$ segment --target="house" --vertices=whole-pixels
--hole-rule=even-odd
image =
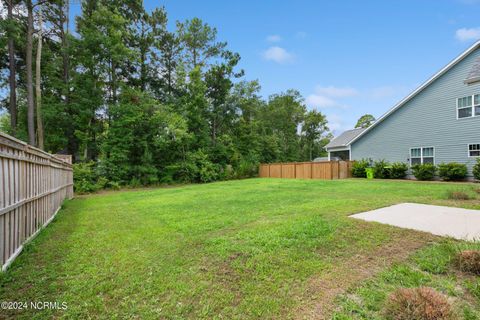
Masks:
[[[480,41],[478,41],[392,108],[367,129],[356,129],[347,131],[334,139],[326,146],[329,156],[339,156],[351,160],[367,159],[378,160],[384,159],[391,162],[403,162],[413,165],[419,163],[432,163],[436,164],[452,162],[464,163],[468,166],[470,177],[472,168],[480,154]]]

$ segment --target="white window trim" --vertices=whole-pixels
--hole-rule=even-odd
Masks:
[[[410,166],[412,166],[412,152],[410,152],[414,149],[420,149],[420,156],[421,164],[425,163],[424,162],[423,149],[426,148],[432,148],[433,150],[433,165],[436,165],[436,158],[435,147],[433,146],[422,146],[420,147],[414,147],[410,148],[409,153]],[[427,158],[431,158],[429,155]],[[415,157],[413,158],[417,158],[419,157]]]
[[[479,144],[480,146],[480,143],[469,143],[471,144],[467,144],[467,154],[469,158],[475,158],[480,157],[480,155],[478,156],[471,156],[470,153],[470,145],[475,145]],[[478,150],[473,150],[476,151]],[[479,149],[478,151],[480,151]]]
[[[468,95],[463,97],[457,98],[456,99],[456,116],[457,120],[468,119],[472,118],[479,117],[480,115],[475,115],[475,108],[476,106],[480,106],[480,104],[475,105],[475,95],[477,95],[478,94],[473,94],[471,95],[470,95],[472,99],[472,105],[469,107],[465,107],[459,108],[458,104],[458,100],[461,99],[468,97],[469,97]],[[468,117],[464,117],[460,118],[459,115],[459,110],[462,109],[463,109],[471,108],[472,114],[472,115]]]

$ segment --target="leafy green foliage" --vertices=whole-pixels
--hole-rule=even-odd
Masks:
[[[389,162],[385,160],[379,160],[374,162],[373,166],[374,170],[374,174],[375,178],[383,179],[387,179],[391,177],[392,168]]]
[[[371,126],[376,120],[374,116],[370,114],[365,114],[359,118],[355,126],[355,128],[367,128]]]
[[[88,193],[97,191],[106,187],[108,182],[107,178],[99,177],[99,176],[95,169],[95,162],[86,162],[84,163],[77,163],[73,165],[73,170],[74,188],[75,192],[82,193]]]
[[[366,178],[366,168],[370,166],[370,161],[367,159],[360,159],[362,160],[355,161],[352,166],[352,173],[353,177],[362,178]]]
[[[412,167],[412,171],[414,176],[419,180],[432,180],[434,177],[437,170],[437,168],[435,165],[428,163],[424,163],[426,164],[417,164],[413,166]]]
[[[477,158],[476,161],[476,163],[474,164],[472,172],[474,177],[476,180],[480,180],[480,158]]]
[[[254,176],[259,162],[306,161],[327,154],[323,148],[331,138],[325,115],[317,111],[308,111],[303,98],[297,90],[288,90],[263,99],[260,95],[260,83],[243,79],[244,71],[237,68],[241,55],[228,49],[227,42],[221,41],[215,28],[198,18],[180,21],[170,31],[165,8],[146,10],[141,1],[86,0],[81,2],[81,11],[75,17],[75,34],[67,31],[65,1],[45,1],[38,4],[34,13],[41,7],[46,27],[52,28],[44,33],[41,70],[43,123],[45,128],[45,150],[54,153],[62,151],[73,155],[74,162],[94,162],[94,171],[109,181],[109,186],[118,185],[141,186],[184,181],[201,182]],[[0,21],[0,34],[9,33],[14,35],[16,47],[15,57],[18,62],[18,125],[15,135],[21,139],[27,138],[27,121],[25,100],[24,43],[25,35],[24,22],[18,15],[13,21]],[[7,116],[2,116],[0,128],[10,132]],[[0,72],[8,73],[7,64],[0,61]],[[4,53],[6,46],[6,36],[1,41],[0,52]],[[81,189],[94,190],[94,185],[84,184]],[[9,83],[1,82],[0,90]]]
[[[408,165],[405,163],[399,162],[395,162],[391,164],[390,174],[390,178],[395,179],[401,179],[405,178],[406,175],[408,170]]]
[[[453,162],[449,163],[443,163],[439,165],[438,166],[438,174],[443,180],[448,181],[457,181],[465,179],[465,178],[467,174],[467,166],[464,164],[457,163]]]

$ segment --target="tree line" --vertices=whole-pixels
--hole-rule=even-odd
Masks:
[[[295,89],[275,94],[265,99],[261,97],[259,80],[247,81],[243,70],[239,69],[240,54],[230,50],[227,43],[217,38],[217,30],[199,18],[177,22],[173,31],[167,28],[167,13],[164,8],[157,8],[150,12],[145,9],[141,0],[87,0],[75,2],[64,0],[34,1],[6,0],[1,14],[0,33],[0,70],[2,77],[0,92],[4,92],[0,105],[4,112],[0,119],[1,130],[49,152],[71,154],[75,163],[86,163],[97,176],[118,184],[146,184],[177,181],[208,181],[253,175],[260,162],[307,161],[324,155],[323,147],[331,137],[325,115],[315,110],[308,110],[301,95]],[[81,5],[81,13],[75,17],[75,30],[70,30],[70,10],[72,5]]]

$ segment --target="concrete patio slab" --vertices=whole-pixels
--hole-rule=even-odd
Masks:
[[[351,217],[367,221],[372,221],[404,228],[417,230],[431,233],[436,235],[447,236],[463,240],[480,240],[480,210],[471,210],[459,208],[409,203],[404,203],[375,210],[352,215]]]

